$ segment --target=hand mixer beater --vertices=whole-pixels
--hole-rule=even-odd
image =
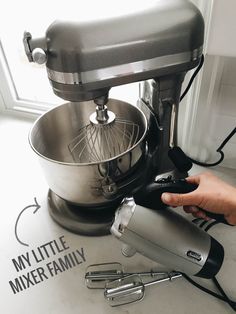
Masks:
[[[103,97],[95,99],[96,107],[96,112],[92,113],[89,118],[90,122],[78,130],[78,135],[67,145],[75,163],[99,162],[116,157],[123,153],[124,153],[136,144],[139,137],[139,125],[130,120],[126,120],[121,117],[116,116],[114,112],[108,110],[106,104],[108,101],[107,97]]]

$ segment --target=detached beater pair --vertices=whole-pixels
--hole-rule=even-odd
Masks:
[[[173,271],[174,272],[158,272],[153,270],[146,272],[125,272],[121,264],[116,262],[111,263],[95,264],[89,266],[86,270],[85,277],[86,286],[90,289],[104,289],[104,296],[107,301],[109,305],[113,307],[131,303],[136,302],[143,299],[145,294],[145,288],[149,286],[182,277],[181,273]],[[150,281],[143,280],[145,279],[149,277],[156,278]]]

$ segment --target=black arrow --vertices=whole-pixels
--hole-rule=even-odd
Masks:
[[[23,212],[29,208],[31,208],[35,207],[35,211],[34,209],[33,214],[35,214],[41,206],[38,203],[36,199],[36,197],[34,198],[35,204],[29,205],[22,210],[19,214],[16,220],[15,227],[15,234],[17,241],[21,244],[25,246],[29,246],[29,244],[23,242],[19,239],[17,231],[18,223],[20,218],[23,213]]]

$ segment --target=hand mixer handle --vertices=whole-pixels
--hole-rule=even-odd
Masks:
[[[198,185],[188,182],[184,179],[174,180],[166,178],[168,179],[163,179],[156,182],[152,182],[145,187],[145,191],[142,191],[142,193],[137,193],[134,197],[136,204],[147,207],[153,209],[162,209],[167,206],[161,201],[161,194],[165,192],[183,194],[192,192],[197,189]],[[206,211],[200,207],[199,209],[204,212],[205,212],[208,217],[214,219],[218,222],[223,223],[229,225],[223,214],[217,214]]]

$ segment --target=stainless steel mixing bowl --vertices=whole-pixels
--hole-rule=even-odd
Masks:
[[[38,156],[50,189],[62,198],[72,203],[84,206],[95,206],[107,203],[116,198],[119,193],[119,189],[117,183],[128,177],[145,152],[145,137],[147,130],[147,122],[143,113],[136,107],[128,103],[114,99],[110,99],[107,105],[109,109],[115,113],[117,117],[132,121],[139,125],[139,134],[136,144],[127,151],[113,158],[101,162],[87,163],[75,163],[69,150],[68,145],[77,135],[79,130],[89,123],[89,117],[95,110],[95,105],[93,101],[74,103],[66,103],[60,106],[56,107],[42,115],[34,124],[30,132],[29,137],[30,144],[32,148]]]

